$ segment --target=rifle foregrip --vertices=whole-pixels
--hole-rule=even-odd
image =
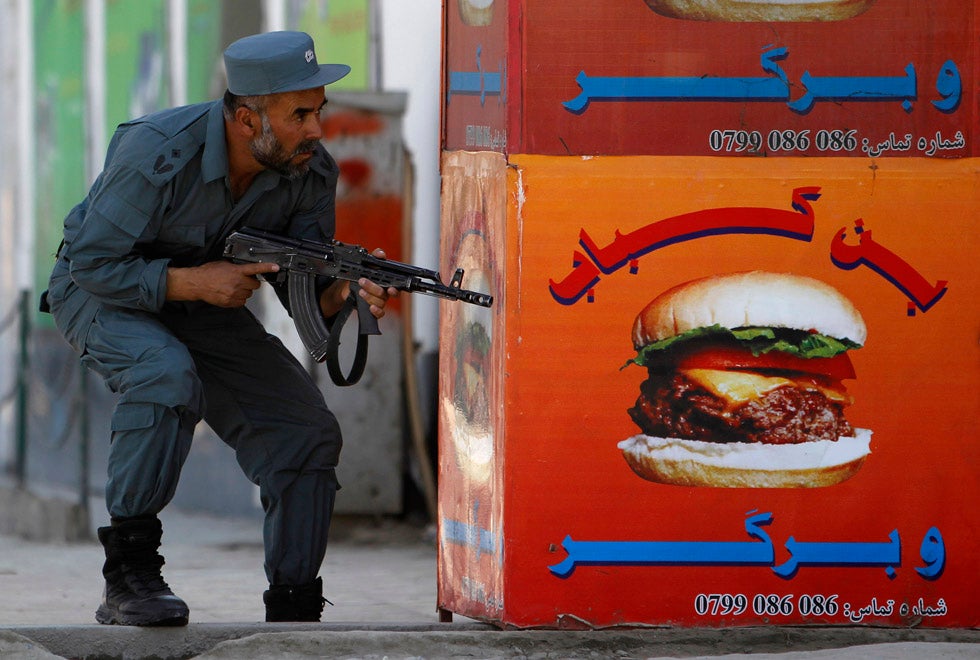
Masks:
[[[378,319],[370,312],[370,304],[362,298],[358,293],[361,287],[355,282],[350,282],[350,292],[355,301],[358,320],[359,335],[378,335],[382,334],[378,325]]]

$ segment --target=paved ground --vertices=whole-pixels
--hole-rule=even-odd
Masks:
[[[95,625],[93,616],[101,591],[102,548],[96,543],[34,543],[0,535],[0,657],[5,658],[337,658],[666,658],[727,656],[794,660],[798,658],[882,659],[980,658],[980,631],[931,631],[880,629],[812,629],[762,628],[729,630],[553,631],[505,631],[457,616],[452,623],[439,623],[436,609],[435,550],[432,530],[388,521],[337,524],[322,573],[330,601],[321,624],[265,624],[261,595],[265,588],[259,522],[219,519],[167,512],[164,517],[165,578],[191,608],[191,625],[176,629],[144,629]]]
[[[335,622],[365,621],[437,623],[436,606],[434,533],[426,528],[389,521],[338,521],[322,572],[326,597],[335,604],[326,606],[323,619]],[[162,553],[167,560],[163,575],[175,592],[189,604],[193,623],[263,622],[262,591],[268,587],[262,567],[261,522],[257,520],[232,520],[167,511],[162,516],[164,531]],[[63,544],[34,543],[0,535],[0,594],[18,593],[17,599],[0,599],[0,625],[80,625],[93,623],[103,583],[100,570],[105,556],[98,542]]]

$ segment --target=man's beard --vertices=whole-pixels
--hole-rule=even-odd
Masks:
[[[291,154],[287,154],[284,146],[272,130],[267,116],[262,115],[262,134],[249,143],[250,151],[255,160],[263,166],[288,178],[295,179],[305,175],[309,168],[308,162],[296,164],[291,162],[294,157],[300,154],[311,152],[320,141],[314,139],[301,142]]]

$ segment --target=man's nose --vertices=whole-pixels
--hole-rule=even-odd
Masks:
[[[304,123],[304,131],[305,129],[307,139],[314,139],[318,140],[322,138],[323,134],[322,126],[320,120],[319,115],[315,113],[310,113]]]

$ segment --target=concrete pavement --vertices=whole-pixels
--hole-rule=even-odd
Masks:
[[[0,657],[7,658],[399,658],[667,658],[728,656],[793,660],[800,658],[878,658],[884,660],[922,658],[980,658],[980,631],[958,631],[864,628],[754,628],[711,630],[506,631],[458,616],[452,623],[439,623],[436,607],[435,539],[431,529],[387,520],[337,520],[322,574],[329,600],[321,624],[265,624],[261,595],[266,586],[262,568],[261,523],[257,520],[233,520],[191,515],[172,510],[164,513],[164,577],[191,608],[191,623],[186,628],[148,629],[96,625],[93,617],[101,592],[102,549],[96,542],[60,543],[27,542],[12,536],[0,536]]]

